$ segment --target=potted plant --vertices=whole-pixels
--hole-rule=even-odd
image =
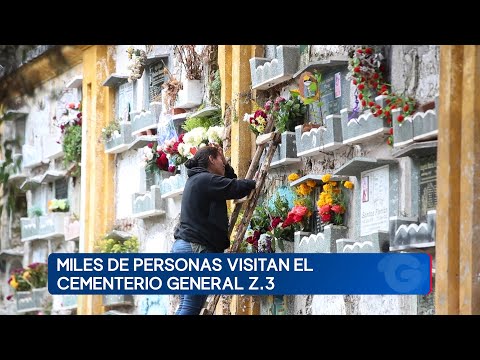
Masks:
[[[195,45],[175,45],[174,50],[175,55],[178,61],[182,65],[185,70],[184,80],[182,77],[182,88],[179,92],[177,98],[176,107],[181,108],[191,108],[199,105],[202,103],[203,93],[203,87],[201,82],[203,67],[201,55],[195,50]]]

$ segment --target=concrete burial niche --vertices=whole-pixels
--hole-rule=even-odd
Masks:
[[[292,78],[294,74],[298,69],[298,65],[300,56],[300,47],[295,45],[280,45],[276,47],[276,53],[275,58],[264,58],[254,57],[249,60],[250,66],[252,85],[252,89],[265,90]]]

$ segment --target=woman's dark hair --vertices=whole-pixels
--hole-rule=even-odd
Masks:
[[[189,169],[193,168],[194,167],[201,167],[207,169],[209,164],[209,156],[212,155],[215,159],[219,154],[219,152],[217,148],[212,146],[207,146],[203,147],[198,150],[193,158],[189,159],[185,162],[185,167]]]

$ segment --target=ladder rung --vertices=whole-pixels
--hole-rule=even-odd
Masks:
[[[256,145],[261,145],[266,143],[273,139],[275,132],[270,132],[270,133],[259,135],[256,140]]]

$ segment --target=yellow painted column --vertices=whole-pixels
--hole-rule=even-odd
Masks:
[[[244,114],[251,112],[251,80],[249,58],[256,56],[261,56],[263,53],[263,46],[241,45],[220,45],[218,51],[218,57],[222,86],[221,98],[222,104],[222,112],[225,114],[226,109],[230,109],[232,122],[231,123],[231,163],[240,178],[244,177],[250,164],[252,150],[255,146],[253,140],[254,138],[247,124],[242,121]],[[238,315],[259,314],[259,306],[258,302],[253,302],[251,296],[233,296],[230,308],[231,312]],[[216,314],[221,314],[223,310],[219,304],[216,310]]]
[[[480,83],[480,46],[469,45],[463,47],[463,84],[462,94],[461,151],[457,153],[462,156],[460,162],[461,170],[459,180],[461,190],[458,210],[460,214],[460,231],[459,235],[460,245],[460,258],[459,279],[460,297],[459,302],[460,314],[465,315],[480,314],[480,240],[479,236],[480,206]]]
[[[218,60],[221,82],[221,106],[222,114],[225,114],[226,107],[231,105],[232,87],[232,45],[218,45]]]
[[[104,147],[101,141],[101,129],[113,120],[114,100],[114,90],[108,87],[104,87],[102,83],[109,75],[115,71],[115,65],[113,57],[113,47],[103,46],[91,46],[83,52],[83,101],[82,105],[83,119],[82,148],[82,171],[81,180],[82,184],[81,205],[81,223],[80,252],[90,253],[94,251],[96,241],[112,226],[114,217],[114,177],[115,171],[113,155],[104,154]],[[103,313],[102,296],[85,295],[79,296],[78,307],[78,315],[84,315],[99,314]]]
[[[480,314],[480,287],[479,283],[480,265],[480,241],[478,237],[478,222],[480,218],[480,165],[478,161],[480,154],[480,101],[479,97],[480,87],[480,46],[440,46],[440,106],[438,126],[438,163],[437,190],[438,196],[436,242],[436,314]]]
[[[463,61],[463,46],[440,46],[440,88],[438,126],[438,139],[437,194],[438,198],[437,211],[436,246],[436,302],[435,306],[437,314],[458,314],[459,287],[458,283],[459,261],[459,240],[460,188],[459,184],[460,168],[460,153],[457,149],[461,149],[461,124],[462,116],[461,112]]]
[[[232,131],[231,135],[232,147],[231,161],[233,166],[236,170],[238,176],[243,177],[246,175],[251,157],[251,132],[247,124],[242,121],[244,114],[251,112],[251,81],[249,60],[251,56],[251,45],[232,45],[232,109],[236,115],[236,121],[232,121]]]

